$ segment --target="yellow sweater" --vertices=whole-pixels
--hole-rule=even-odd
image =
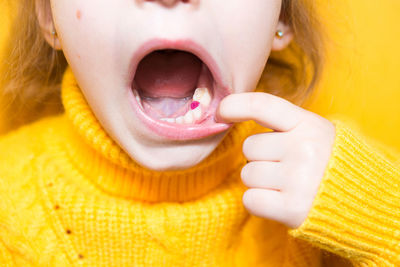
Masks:
[[[197,166],[184,171],[158,173],[140,167],[108,136],[94,116],[84,98],[70,69],[68,69],[63,80],[62,97],[66,112],[62,115],[46,118],[5,135],[0,140],[0,261],[3,266],[297,266],[345,266],[351,262],[357,266],[400,266],[400,170],[393,162],[397,155],[382,155],[351,127],[339,120],[334,120],[337,130],[333,153],[311,210],[305,222],[298,229],[289,229],[279,223],[249,215],[242,205],[241,198],[245,189],[238,174],[245,161],[240,152],[242,140],[250,134],[261,130],[252,122],[238,124],[211,156]]]

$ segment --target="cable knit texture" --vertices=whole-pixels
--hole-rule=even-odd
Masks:
[[[250,122],[237,124],[209,157],[197,166],[184,171],[156,172],[144,168],[136,163],[109,137],[95,117],[83,96],[70,69],[68,69],[63,79],[62,92],[65,114],[40,120],[10,133],[0,139],[0,262],[5,266],[271,266],[351,266],[350,263],[361,266],[399,266],[400,262],[399,169],[340,120],[334,120],[337,130],[333,153],[312,208],[305,222],[298,229],[289,229],[280,223],[248,215],[242,204],[242,196],[246,188],[240,180],[240,169],[246,162],[241,152],[241,143],[248,135],[265,130]]]

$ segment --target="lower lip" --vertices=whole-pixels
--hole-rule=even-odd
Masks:
[[[160,136],[165,138],[169,140],[178,140],[182,141],[187,140],[192,140],[199,139],[211,136],[220,133],[229,129],[233,124],[217,123],[214,120],[213,115],[210,115],[210,117],[199,124],[190,124],[186,125],[184,124],[170,123],[154,119],[147,115],[142,109],[134,96],[131,87],[128,91],[128,96],[131,103],[134,111],[138,117],[150,130],[154,132]],[[211,104],[210,109],[214,109],[213,110],[212,114],[215,114],[216,106],[218,103],[214,100]]]

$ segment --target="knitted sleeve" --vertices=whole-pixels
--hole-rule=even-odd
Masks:
[[[400,167],[398,163],[400,156],[389,149],[384,152],[379,151],[378,147],[364,137],[348,124],[338,120],[332,120],[336,126],[336,136],[331,157],[308,216],[301,226],[295,229],[290,229],[289,234],[293,236],[310,242],[314,245],[348,259],[356,266],[400,266]]]

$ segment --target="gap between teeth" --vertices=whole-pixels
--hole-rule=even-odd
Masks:
[[[203,112],[205,112],[209,106],[211,102],[211,96],[210,92],[208,88],[197,88],[194,93],[192,100],[197,101],[201,104],[194,109],[189,110],[185,115],[177,117],[178,118],[162,118],[159,120],[165,121],[170,123],[185,124],[191,124],[195,123],[201,119],[203,115]]]
[[[202,87],[204,88],[197,88],[194,93],[192,100],[193,101],[197,101],[201,104],[194,109],[188,111],[185,115],[174,118],[160,118],[161,121],[170,122],[168,123],[187,124],[191,124],[195,123],[200,119],[202,118],[204,112],[206,111],[210,104],[212,99],[211,96],[210,92],[208,88]],[[140,96],[136,90],[134,90],[134,93],[137,100],[142,109],[143,109]]]

